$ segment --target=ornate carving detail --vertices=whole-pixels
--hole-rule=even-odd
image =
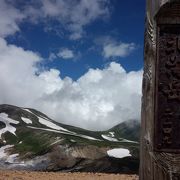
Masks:
[[[150,40],[153,44],[155,43],[155,39],[153,38],[155,38],[154,33],[154,27],[153,23],[150,18],[149,14],[147,14],[146,22],[147,20],[146,24],[147,23],[146,29],[147,28],[146,32]]]
[[[178,173],[173,173],[172,178],[174,180],[180,180],[180,174]]]
[[[157,57],[156,81],[156,92],[155,122],[155,148],[157,151],[172,152],[180,152],[180,25],[160,25],[158,34]]]
[[[152,84],[152,63],[151,59],[153,59],[153,54],[152,50],[153,52],[152,44],[154,44],[154,31],[152,23],[150,20],[149,16],[147,16],[146,21],[146,25],[145,42],[144,46],[145,52],[145,61],[144,66],[143,83],[143,87],[144,93],[147,92],[145,93],[149,92],[150,88],[150,87]]]

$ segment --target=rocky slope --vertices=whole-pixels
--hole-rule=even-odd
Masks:
[[[36,110],[28,108],[24,108],[8,105],[0,105],[0,169],[20,169],[29,170],[52,171],[61,171],[65,172],[86,171],[90,172],[137,173],[139,164],[139,123],[132,121],[120,124],[106,131],[90,131],[83,129],[58,123],[54,121],[44,114]]]

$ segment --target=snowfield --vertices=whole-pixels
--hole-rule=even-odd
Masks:
[[[114,132],[110,132],[108,133],[112,136],[110,137],[114,137],[115,135],[115,133]]]
[[[18,158],[19,154],[18,153],[16,154],[12,154],[8,156],[5,162],[7,163],[11,163],[11,164],[15,163],[19,163]]]
[[[6,157],[6,152],[5,151],[10,148],[14,146],[12,145],[7,145],[0,148],[0,159],[2,159]]]
[[[101,135],[104,139],[110,141],[114,142],[118,142],[118,140],[116,138],[110,137],[106,135]]]
[[[122,158],[132,156],[130,153],[131,152],[127,149],[121,148],[116,148],[114,149],[108,150],[107,152],[108,156],[118,158]]]
[[[43,128],[39,128],[31,126],[26,126],[33,129],[38,129],[47,131],[59,133],[69,135],[71,135],[83,138],[96,141],[102,141],[99,139],[97,139],[86,135],[78,134],[75,133],[70,131],[64,132],[66,131],[60,131],[52,129]]]
[[[28,112],[33,114],[30,110],[26,108],[21,108],[24,110]]]
[[[16,162],[18,162],[17,156],[18,158],[19,154],[13,154],[9,155],[6,151],[10,148],[14,146],[15,145],[6,145],[0,148],[0,160],[6,161],[4,162],[7,163],[12,163],[12,164]]]
[[[26,126],[29,128],[42,130],[47,131],[59,133],[70,135],[76,135],[76,133],[68,131],[69,132],[63,131],[52,129],[46,128],[42,128],[30,126]]]
[[[21,117],[22,121],[23,121],[27,124],[32,124],[32,121],[30,119],[23,117]]]
[[[0,121],[4,123],[6,127],[0,130],[0,138],[1,140],[1,135],[6,132],[8,131],[9,132],[15,135],[16,135],[15,132],[16,130],[17,129],[10,124],[17,124],[20,122],[15,120],[14,120],[8,117],[8,114],[4,113],[0,113]]]
[[[117,139],[113,137],[111,137],[108,135],[109,136],[105,135],[100,135],[104,138],[103,139],[113,142],[117,142],[130,143],[134,143],[138,144],[139,143],[135,141],[131,141],[126,139],[121,138]],[[111,132],[110,131],[110,133],[111,133]],[[113,135],[114,137],[114,134]]]
[[[26,109],[22,109],[26,111],[27,111],[32,114],[36,116],[39,120],[39,124],[40,122],[41,124],[46,126],[52,129],[59,130],[69,132],[71,132],[66,129],[59,126],[52,122],[48,119],[44,117],[40,116],[38,116],[34,113],[28,109],[24,108]]]
[[[12,167],[19,166],[17,167],[31,166],[33,167],[35,163],[39,163],[40,161],[45,160],[40,157],[32,159],[33,160],[21,161],[19,158],[19,154],[17,153],[13,154],[9,154],[8,151],[8,149],[13,147],[15,145],[6,145],[0,148],[0,166],[4,167],[3,166],[5,162],[5,164],[10,164],[10,166],[8,167],[14,168]]]
[[[83,135],[79,134],[80,137],[91,140],[101,141],[102,140],[98,139],[85,135]]]
[[[52,129],[64,131],[71,132],[69,131],[68,130],[61,127],[51,122],[50,121],[38,116],[37,117],[39,118],[39,122],[44,125]]]

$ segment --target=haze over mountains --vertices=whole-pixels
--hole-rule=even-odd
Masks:
[[[10,105],[0,105],[0,164],[1,168],[8,169],[44,170],[53,171],[79,171],[102,172],[119,172],[134,173],[138,171],[139,157],[139,122],[135,121],[129,121],[118,125],[106,131],[90,131],[76,127],[58,123],[54,121],[44,114],[34,109],[17,107]]]

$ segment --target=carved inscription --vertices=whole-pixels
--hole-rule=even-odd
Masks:
[[[173,173],[172,175],[172,179],[175,180],[180,180],[180,174],[177,173]]]
[[[155,107],[155,150],[159,151],[168,152],[180,152],[180,25],[160,25],[159,28],[157,40],[157,53],[156,76],[156,85],[155,98],[156,102]]]

